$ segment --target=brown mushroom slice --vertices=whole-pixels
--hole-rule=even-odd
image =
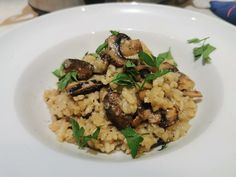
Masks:
[[[140,116],[136,116],[131,122],[131,126],[134,127],[138,127],[143,121],[143,120]]]
[[[204,96],[201,94],[201,92],[195,90],[193,91],[184,91],[183,94],[184,96],[188,96],[192,98],[200,98]]]
[[[64,71],[67,73],[73,71],[77,71],[78,75],[77,73],[77,79],[80,80],[85,80],[90,78],[93,74],[94,69],[93,65],[92,65],[89,63],[88,62],[76,59],[66,59],[63,64],[64,68]]]
[[[125,128],[129,126],[130,126],[132,120],[132,116],[130,115],[126,115],[121,109],[119,104],[121,100],[120,99],[120,94],[116,92],[109,91],[106,96],[105,96],[103,101],[104,105],[104,108],[108,119],[119,129]]]
[[[162,138],[159,138],[157,141],[157,143],[153,144],[151,148],[154,148],[165,145],[169,142],[165,142]]]
[[[169,70],[173,72],[177,72],[178,70],[179,69],[175,66],[167,62],[163,62],[160,66],[160,69],[163,69],[161,70],[165,69]]]
[[[136,39],[137,40],[125,40],[121,41],[120,46],[119,44],[120,48],[120,52],[124,57],[128,57],[137,55],[142,49],[141,43],[140,40]]]
[[[113,35],[111,36],[107,39],[108,44],[108,48],[106,52],[110,57],[110,63],[118,67],[122,67],[125,63],[125,59],[121,57],[123,56],[120,55],[119,49],[118,51],[118,46],[116,42],[117,38],[117,37]]]
[[[82,81],[70,83],[66,88],[66,91],[69,95],[74,96],[82,95],[92,93],[90,92],[94,92],[100,90],[103,86],[104,88],[104,86],[101,81],[91,80],[87,81]]]
[[[169,108],[166,110],[162,110],[164,109],[159,110],[160,116],[161,114],[161,119],[159,125],[160,127],[165,128],[166,128],[174,124],[175,124],[178,119],[178,112],[176,108],[174,106],[173,108]]]
[[[159,124],[161,120],[161,116],[158,112],[154,112],[150,109],[143,109],[145,110],[140,110],[138,114],[139,116],[140,117],[144,120],[146,120],[150,123],[155,124]]]
[[[194,87],[195,83],[186,75],[180,72],[181,75],[180,75],[178,83],[178,89],[183,90],[187,90],[185,91],[189,90],[192,90]]]

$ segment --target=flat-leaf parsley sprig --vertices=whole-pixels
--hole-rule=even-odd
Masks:
[[[61,65],[60,68],[57,69],[52,72],[58,79],[59,81],[57,83],[58,89],[61,90],[65,89],[66,86],[70,83],[75,81],[79,81],[77,79],[77,74],[79,74],[75,71],[73,71],[66,73],[65,73],[63,65]]]
[[[88,141],[92,140],[93,139],[97,139],[100,132],[100,128],[98,127],[92,135],[85,136],[85,129],[79,125],[77,121],[73,118],[71,118],[70,122],[71,122],[73,134],[73,136],[76,140],[76,142],[80,148],[82,148],[86,146],[87,146]]]
[[[215,50],[217,49],[212,45],[208,43],[206,44],[205,44],[207,39],[209,39],[209,37],[207,37],[202,39],[194,38],[187,41],[190,44],[200,44],[200,46],[193,48],[193,53],[195,61],[196,61],[201,58],[202,58],[202,61],[203,65],[211,63],[211,61],[210,54]]]
[[[138,150],[139,147],[141,142],[143,141],[143,137],[136,132],[133,128],[129,127],[128,128],[122,129],[121,132],[125,137],[126,138],[129,149],[130,149],[132,158],[135,158],[137,156]]]

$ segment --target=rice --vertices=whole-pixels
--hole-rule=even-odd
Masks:
[[[98,138],[95,141],[94,139],[88,142],[89,147],[105,153],[110,153],[116,150],[120,150],[126,153],[131,153],[126,140],[122,134],[107,118],[102,101],[108,90],[104,89],[91,93],[74,97],[70,97],[63,91],[53,89],[45,91],[44,95],[44,99],[51,113],[54,118],[49,126],[49,127],[56,135],[58,140],[62,142],[74,143],[76,142],[72,134],[72,130],[68,118],[75,117],[81,127],[84,127],[85,131],[85,135],[89,135],[93,133],[97,126],[101,128]],[[180,79],[183,76],[178,72],[171,72],[154,80],[151,86],[151,89],[146,89],[144,100],[147,103],[151,103],[153,110],[172,108],[174,106],[178,107],[178,114],[179,120],[173,125],[165,129],[160,127],[156,123],[144,122],[135,128],[136,132],[143,135],[144,140],[142,142],[138,152],[140,154],[150,151],[159,139],[169,142],[174,141],[182,137],[186,134],[190,127],[189,121],[195,116],[197,108],[196,104],[192,98],[188,96],[184,96],[182,89],[192,90],[195,84],[191,81],[186,87]],[[120,104],[123,111],[128,114],[133,113],[137,110],[137,100],[135,96],[135,88],[129,89],[124,87],[121,93],[121,100]],[[121,72],[114,67],[110,65],[104,78],[101,78],[102,82],[109,83],[113,88],[118,86],[110,83],[115,73]]]

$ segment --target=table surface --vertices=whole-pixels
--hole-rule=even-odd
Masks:
[[[38,15],[29,7],[27,0],[0,0],[0,33],[7,32],[7,31],[16,27],[22,24],[26,21],[33,20],[31,19],[37,18]],[[191,0],[189,1],[181,7],[184,8],[189,9],[191,10],[206,14],[217,18],[207,7],[208,5],[207,0]]]

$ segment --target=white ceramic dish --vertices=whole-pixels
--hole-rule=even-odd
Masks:
[[[235,69],[236,63],[235,43],[236,39],[236,28],[220,20],[193,12],[170,7],[154,5],[131,3],[133,4],[114,4],[87,6],[60,11],[38,18],[9,33],[0,36],[1,81],[0,94],[0,111],[1,115],[0,124],[0,177],[10,177],[73,176],[100,176],[104,177],[137,176],[163,176],[197,177],[202,176],[213,177],[235,177],[236,151],[236,111],[235,107],[236,93]],[[67,57],[82,57],[85,52],[94,51],[109,33],[110,29],[122,31],[134,38],[141,38],[156,53],[165,51],[170,47],[175,58],[181,70],[189,75],[196,83],[197,88],[204,94],[204,100],[199,105],[197,116],[192,122],[192,128],[186,136],[177,142],[170,144],[166,150],[160,152],[155,149],[141,158],[133,160],[128,156],[121,153],[115,153],[110,155],[100,154],[94,155],[67,143],[58,143],[54,134],[47,128],[50,121],[50,115],[43,101],[42,96],[44,90],[55,86],[56,79],[50,73]],[[212,55],[213,60],[211,65],[202,66],[200,62],[193,62],[192,46],[186,43],[186,40],[195,37],[201,37],[211,36],[209,42],[216,46],[217,50]]]

